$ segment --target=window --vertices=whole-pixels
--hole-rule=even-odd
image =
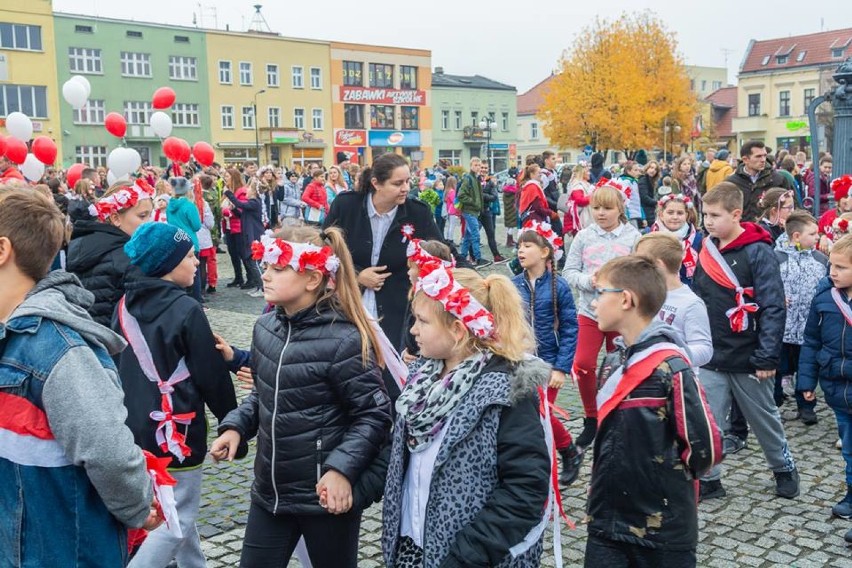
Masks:
[[[80,25],[75,25],[75,32],[78,33],[93,33],[93,28],[92,26]]]
[[[702,80],[701,83],[701,90],[702,92],[706,91],[707,86],[707,82],[706,80]]]
[[[461,165],[462,154],[462,150],[439,150],[438,155],[439,160],[444,160],[448,161],[450,165],[457,166]]]
[[[411,89],[413,90],[417,88],[417,67],[413,66],[400,66],[400,89]]]
[[[807,51],[802,51],[798,53],[796,60],[797,62],[801,62],[805,59]]]
[[[315,108],[312,111],[312,129],[316,131],[319,130],[323,130],[323,110]]]
[[[0,47],[7,49],[42,51],[41,27],[30,25],[6,23],[0,23]]]
[[[200,125],[199,120],[199,105],[191,103],[174,103],[172,111],[172,118],[174,126],[189,127],[197,127]]]
[[[68,49],[69,57],[69,69],[72,73],[93,74],[102,74],[101,49],[79,48],[71,47]]]
[[[187,36],[181,36],[178,35],[174,36],[174,41],[177,43],[190,43],[190,38]]]
[[[305,129],[305,110],[302,108],[294,108],[294,128],[301,130]]]
[[[169,75],[172,80],[189,80],[193,81],[197,80],[197,61],[195,57],[177,56],[169,56]]]
[[[363,65],[361,62],[343,61],[343,81],[345,86],[363,86]]]
[[[88,100],[86,106],[81,109],[73,109],[73,122],[76,124],[94,124],[99,125],[103,124],[105,117],[105,100]]]
[[[76,146],[75,151],[76,163],[84,163],[93,167],[106,166],[107,154],[107,148],[104,146]]]
[[[790,117],[790,90],[779,91],[779,117]]]
[[[365,124],[364,119],[364,105],[358,104],[344,104],[344,128],[349,129],[363,129]]]
[[[234,129],[234,107],[229,105],[224,105],[220,107],[221,121],[221,127],[224,129]]]
[[[279,87],[280,83],[279,76],[279,68],[277,64],[267,64],[266,67],[267,82],[267,86],[272,87]]]
[[[760,116],[760,94],[748,94],[748,116]]]
[[[407,106],[401,106],[401,114],[402,130],[419,130],[419,115],[417,107]]]
[[[148,125],[150,120],[150,116],[153,111],[151,103],[147,101],[125,101],[124,106],[124,115],[128,124],[137,125]]]
[[[441,129],[447,131],[445,130],[449,130],[450,118],[450,110],[441,110]]]
[[[695,81],[696,80],[692,79],[690,81],[690,90],[694,91],[695,89]]]
[[[371,116],[370,124],[372,129],[395,129],[395,124],[394,116],[396,107],[387,105],[372,105],[370,114]]]
[[[537,140],[539,137],[539,130],[538,123],[533,121],[530,125],[530,139],[533,140]]]
[[[478,121],[479,115],[478,111],[471,111],[471,120],[473,125],[477,127],[478,127]]]
[[[388,88],[393,88],[393,65],[385,64],[381,64],[369,63],[369,87]]]
[[[0,86],[0,116],[8,116],[9,113],[19,111],[32,118],[48,118],[47,110],[46,87],[42,86],[4,84]]]
[[[509,113],[504,111],[501,115],[501,130],[505,132],[509,131]]]
[[[243,106],[241,110],[242,110],[242,128],[251,130],[255,128],[254,111],[253,106]]]
[[[714,92],[722,87],[722,82],[720,81],[713,81],[712,84],[712,88]]]
[[[316,90],[322,90],[322,70],[316,67],[312,67],[310,70],[311,89]]]
[[[253,79],[252,62],[239,62],[240,84],[243,85],[253,85]]]
[[[230,61],[219,61],[219,80],[220,84],[232,84],[232,70]]]
[[[836,59],[843,58],[845,50],[845,47],[836,47],[831,49],[831,53],[832,57]]]
[[[300,89],[304,88],[303,67],[299,66],[293,66],[291,69],[291,80],[292,88],[296,89]]]
[[[789,55],[779,55],[777,56],[776,57],[776,64],[780,65],[787,64],[789,59]]]
[[[764,56],[761,62],[761,65],[764,66],[768,64],[770,60],[771,56],[767,55],[768,56]]]
[[[135,31],[129,30],[125,33],[128,38],[143,39],[143,33],[139,31]]]
[[[815,88],[804,89],[804,114],[807,114],[808,109],[815,97]]]
[[[454,130],[462,130],[462,111],[456,110],[454,113]]]
[[[123,76],[130,77],[152,77],[150,59],[150,54],[145,53],[127,52],[121,52],[121,71]]]

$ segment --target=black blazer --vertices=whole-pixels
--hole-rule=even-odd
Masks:
[[[376,294],[377,311],[381,327],[393,345],[400,351],[404,347],[409,308],[408,294],[411,287],[407,273],[407,243],[403,241],[402,227],[408,223],[414,226],[414,237],[425,240],[442,240],[430,207],[417,199],[407,198],[404,204],[400,205],[382,246],[377,266],[385,265],[391,273],[385,284]],[[356,270],[360,271],[371,266],[373,237],[366,201],[369,195],[358,192],[345,192],[336,197],[324,222],[324,227],[337,226],[343,230]]]

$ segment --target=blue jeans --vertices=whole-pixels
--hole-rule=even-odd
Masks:
[[[852,485],[852,416],[847,409],[839,408],[833,408],[836,418],[839,437],[842,441],[843,446],[842,450],[842,454],[846,465],[845,472],[846,481],[847,485]]]
[[[465,222],[465,226],[460,253],[462,258],[467,258],[469,252],[476,261],[481,260],[480,240],[480,225],[478,215],[467,213],[463,213],[463,218]]]

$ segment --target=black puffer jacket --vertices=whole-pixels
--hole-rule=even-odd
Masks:
[[[252,359],[255,388],[239,407],[228,415],[219,428],[220,433],[229,429],[237,430],[245,440],[258,435],[252,501],[274,514],[328,514],[318,503],[315,487],[321,475],[331,469],[345,475],[353,485],[374,459],[387,438],[391,425],[390,404],[382,380],[380,368],[371,362],[365,369],[361,355],[361,340],[358,329],[325,302],[288,316],[280,309],[261,316],[255,324],[252,345]]]
[[[75,223],[67,253],[66,270],[78,276],[84,288],[93,293],[96,299],[89,312],[96,322],[108,327],[110,326],[114,309],[124,292],[124,279],[130,267],[130,261],[123,249],[130,237],[118,228],[106,223],[82,220]]]
[[[672,356],[665,359],[600,422],[594,445],[594,455],[587,509],[589,520],[588,533],[605,539],[634,544],[642,547],[675,550],[692,550],[697,546],[698,523],[694,481],[722,459],[721,436],[692,368],[682,357]],[[608,357],[603,366],[603,374],[613,371],[630,357],[660,342],[682,344],[673,329],[662,322],[655,321],[641,333],[635,344]]]
[[[768,164],[764,170],[760,173],[756,181],[752,181],[751,176],[744,170],[744,164],[740,163],[734,173],[726,178],[725,181],[733,183],[742,191],[744,199],[744,206],[742,216],[742,221],[757,222],[760,210],[758,203],[763,192],[774,187],[778,187],[790,190],[794,189],[786,177],[776,171]]]

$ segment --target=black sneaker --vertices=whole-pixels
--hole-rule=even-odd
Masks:
[[[832,507],[832,515],[844,519],[848,519],[852,518],[852,486],[846,486],[848,487],[846,496],[839,503]]]
[[[737,453],[747,447],[748,445],[746,440],[734,435],[726,435],[723,440],[723,450],[725,455],[731,455]]]
[[[475,268],[483,268],[489,266],[491,266],[493,263],[484,259],[480,258],[473,263]]]
[[[788,499],[792,499],[798,496],[800,492],[799,487],[799,475],[797,470],[795,469],[785,472],[774,472],[776,484],[776,495]]]
[[[567,486],[571,485],[577,479],[583,459],[584,451],[573,443],[568,447],[558,451],[562,459],[563,467],[559,480],[562,485]]]
[[[805,408],[798,411],[797,417],[806,425],[810,426],[818,423],[818,418],[814,410],[809,408]]]
[[[227,288],[231,288],[240,287],[244,285],[244,281],[238,280],[234,280],[226,285]]]
[[[242,290],[256,290],[258,287],[258,285],[252,282],[247,282],[243,284],[238,287]]]
[[[584,429],[575,441],[575,444],[581,448],[585,449],[592,444],[596,435],[597,427],[597,418],[584,418]]]
[[[215,294],[217,291],[216,287],[212,286],[208,286],[206,289],[206,293],[209,294]]]
[[[711,480],[707,481],[701,480],[699,486],[699,502],[712,499],[722,498],[726,496],[726,490],[722,485],[720,480]]]

